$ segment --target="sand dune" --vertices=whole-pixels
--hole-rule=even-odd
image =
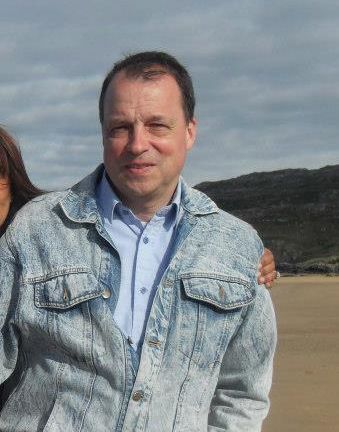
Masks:
[[[339,431],[339,277],[306,276],[281,278],[272,291],[272,297],[277,314],[279,338],[271,396],[271,410],[263,428],[263,432],[330,432]]]

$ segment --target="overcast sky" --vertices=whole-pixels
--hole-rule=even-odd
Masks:
[[[102,80],[111,65],[125,54],[141,50],[165,50],[178,57],[192,74],[197,98],[198,140],[187,161],[185,176],[191,185],[206,180],[225,179],[252,172],[298,167],[315,168],[330,164],[339,164],[339,2],[335,0],[273,0],[173,1],[59,0],[1,0],[0,20],[0,120],[19,141],[30,176],[40,187],[57,188],[69,186],[93,170],[103,157],[97,111],[97,102]]]

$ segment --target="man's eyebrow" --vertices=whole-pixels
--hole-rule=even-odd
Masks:
[[[125,116],[116,114],[112,116],[107,119],[107,123],[109,126],[113,125],[126,124],[130,124],[134,122],[130,120],[125,117]],[[160,114],[159,115],[155,114],[156,115],[145,116],[144,121],[145,123],[156,122],[162,122],[167,124],[171,124],[175,122],[170,118]]]
[[[123,116],[116,115],[118,116],[113,116],[108,119],[108,123],[111,124],[129,123],[129,121]]]
[[[171,119],[168,117],[161,115],[151,115],[151,116],[147,118],[147,122],[161,122],[172,123]]]

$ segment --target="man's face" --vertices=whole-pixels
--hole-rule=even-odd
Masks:
[[[180,90],[174,78],[167,74],[152,80],[144,80],[140,78],[128,78],[123,71],[117,74],[107,88],[104,104],[104,117],[102,129],[104,152],[104,163],[106,171],[124,203],[130,205],[142,200],[159,204],[159,207],[167,204],[171,198],[177,184],[179,176],[183,168],[187,151],[194,145],[196,125],[194,120],[187,123],[184,114]]]

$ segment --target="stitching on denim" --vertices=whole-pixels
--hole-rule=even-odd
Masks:
[[[84,310],[86,307],[86,312],[88,316],[89,323],[91,335],[92,336],[88,338],[86,334],[86,339],[89,340],[90,347],[89,352],[89,356],[85,355],[88,360],[89,366],[92,372],[92,377],[89,378],[91,382],[89,384],[86,396],[87,401],[83,409],[82,416],[79,427],[78,432],[80,432],[83,428],[84,423],[86,414],[89,408],[92,398],[93,390],[95,381],[97,376],[97,372],[94,364],[93,351],[93,342],[94,338],[93,333],[93,326],[90,308],[88,304],[84,305]]]
[[[197,340],[199,327],[199,304],[197,307],[197,313],[196,320],[197,318],[197,323],[194,336],[193,347],[192,355],[189,357],[180,350],[185,356],[188,360],[187,372],[184,379],[183,379],[181,387],[179,392],[177,406],[174,419],[174,430],[178,430],[178,427],[180,427],[181,419],[182,421],[183,406],[185,395],[187,390],[186,390],[190,382],[192,373],[192,363],[194,363],[193,359],[195,351],[195,348]]]
[[[59,276],[64,276],[72,274],[83,274],[90,273],[90,269],[88,267],[80,266],[78,267],[67,267],[58,269],[41,276],[31,277],[24,278],[24,282],[29,283],[45,282]]]
[[[239,278],[239,277],[227,275],[220,273],[215,273],[195,272],[190,272],[188,273],[179,274],[176,280],[179,280],[199,278],[229,282],[237,283],[243,285],[247,288],[250,288],[250,282],[247,280]]]
[[[127,413],[127,409],[129,398],[128,390],[126,380],[125,378],[123,381],[123,395],[118,416],[117,425],[117,432],[121,432],[123,426],[124,418],[123,416],[124,412],[124,407]],[[124,360],[125,358],[124,364],[125,368],[124,372],[126,378],[128,375],[128,362],[127,357],[128,355],[127,350],[126,341],[120,329],[119,329],[124,351]]]
[[[224,310],[235,309],[233,308],[241,307],[247,305],[253,301],[255,297],[246,291],[248,291],[248,287],[244,286],[245,290],[245,298],[241,300],[235,301],[229,301],[226,303],[219,302],[210,297],[206,295],[200,295],[194,293],[191,287],[190,280],[195,278],[183,277],[182,276],[182,280],[186,294],[191,298],[198,300],[203,301],[209,304],[211,304]],[[199,279],[207,279],[218,281],[221,279],[207,278],[202,278],[196,277]]]
[[[197,300],[201,300],[205,302],[213,305],[225,310],[231,309],[244,306],[247,305],[253,301],[255,299],[249,297],[243,301],[241,302],[230,302],[225,305],[225,304],[220,303],[213,300],[208,297],[196,295],[193,294],[188,290],[185,291],[190,295],[190,297]]]
[[[36,291],[35,298],[35,302],[36,306],[41,307],[52,307],[60,309],[67,309],[86,300],[96,298],[100,296],[102,292],[100,289],[100,291],[96,291],[92,293],[78,297],[66,303],[62,303],[52,302],[46,302],[40,301],[39,296],[41,295],[40,292],[41,288],[37,288]]]

